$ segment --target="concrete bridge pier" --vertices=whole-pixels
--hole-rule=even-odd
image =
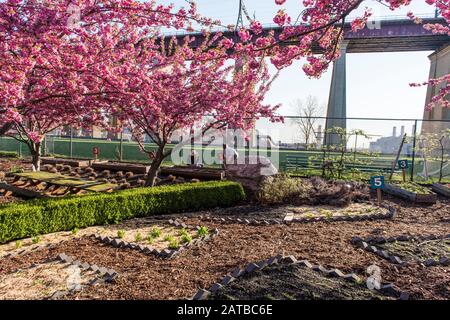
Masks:
[[[450,120],[450,108],[445,108],[441,105],[436,105],[429,111],[425,110],[423,119],[425,120],[422,125],[422,134],[439,134],[444,130],[450,128],[450,122],[426,121],[427,120]],[[429,79],[435,79],[450,74],[450,45],[448,45],[436,51],[429,56],[430,62],[430,70]],[[432,97],[438,93],[440,89],[444,87],[447,83],[442,83],[437,86],[428,86],[425,104],[425,108],[431,101]],[[446,100],[450,99],[448,96]]]
[[[334,127],[346,128],[346,57],[348,41],[343,41],[340,48],[341,57],[334,62],[328,105],[327,112],[327,118],[325,130],[328,130]],[[341,140],[339,136],[335,134],[324,134],[324,145],[332,147],[338,146],[341,144]],[[345,118],[343,119],[328,119],[330,118]]]

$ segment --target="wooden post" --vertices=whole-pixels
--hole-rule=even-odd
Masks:
[[[403,178],[403,182],[406,182],[406,169],[402,169]]]
[[[120,138],[119,153],[119,162],[122,162],[123,160],[123,127],[120,134]]]
[[[381,206],[382,200],[382,191],[381,189],[377,189],[377,196],[378,206]]]

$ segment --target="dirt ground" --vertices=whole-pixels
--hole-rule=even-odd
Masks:
[[[134,250],[110,247],[88,237],[75,238],[54,248],[37,251],[21,256],[0,259],[0,276],[11,272],[19,268],[25,268],[34,263],[40,263],[63,252],[80,260],[114,269],[118,272],[119,276],[113,285],[88,287],[66,299],[183,299],[192,297],[199,288],[208,288],[238,266],[263,260],[278,254],[294,255],[298,259],[306,259],[315,264],[321,264],[328,268],[338,268],[347,273],[353,272],[365,279],[367,267],[375,264],[380,267],[383,282],[392,282],[402,290],[410,293],[412,299],[450,299],[450,267],[427,267],[415,263],[404,266],[393,265],[388,261],[364,250],[351,245],[350,241],[353,236],[365,237],[372,235],[395,236],[405,234],[418,236],[434,234],[445,235],[450,233],[450,201],[442,198],[434,206],[417,206],[407,202],[387,197],[385,202],[398,208],[398,216],[393,220],[386,220],[351,222],[321,222],[305,224],[251,226],[234,223],[223,224],[200,220],[199,215],[233,215],[248,218],[259,214],[268,217],[279,217],[292,207],[263,208],[259,207],[245,206],[192,214],[184,221],[189,225],[207,225],[210,229],[218,228],[220,232],[219,236],[198,246],[186,249],[174,259],[166,260],[150,255],[146,255]]]

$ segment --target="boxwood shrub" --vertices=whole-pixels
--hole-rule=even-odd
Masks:
[[[25,203],[14,203],[0,206],[0,244],[13,240],[32,236],[60,231],[67,231],[77,228],[83,228],[88,226],[114,224],[130,218],[198,210],[219,207],[231,206],[244,199],[245,195],[241,185],[233,182],[209,182],[157,187],[153,188],[138,188],[106,194],[97,194],[81,196],[73,196],[57,199],[42,199],[29,201]]]
[[[4,151],[0,151],[0,158],[19,158],[18,153],[16,152]]]

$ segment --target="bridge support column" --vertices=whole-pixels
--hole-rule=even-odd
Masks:
[[[423,119],[426,120],[422,123],[422,134],[439,134],[444,130],[450,128],[450,122],[426,121],[427,120],[450,120],[450,109],[446,108],[438,104],[433,107],[430,111],[425,110]],[[450,73],[450,45],[449,45],[435,52],[429,56],[430,62],[431,63],[430,70],[429,79],[433,79],[441,77]],[[438,93],[440,89],[444,87],[447,83],[443,83],[438,86],[428,86],[425,104],[426,107],[431,101],[432,97]],[[448,100],[450,97],[447,97]]]
[[[346,54],[348,43],[348,41],[343,41],[341,45],[341,57],[334,62],[328,105],[326,126],[325,129],[328,130],[334,127],[346,128]],[[341,144],[341,140],[339,136],[335,134],[324,134],[324,146],[337,146]],[[345,118],[343,119],[328,119],[330,118]]]

